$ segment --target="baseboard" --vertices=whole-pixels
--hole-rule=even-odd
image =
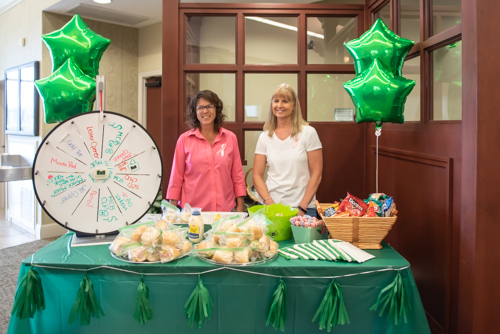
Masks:
[[[60,225],[56,223],[51,223],[49,224],[41,225],[40,234],[41,239],[45,239],[46,238],[62,236],[62,235],[66,234],[67,230]]]

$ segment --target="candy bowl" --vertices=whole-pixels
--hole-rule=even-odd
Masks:
[[[327,238],[327,234],[321,234],[324,226],[324,222],[322,220],[318,220],[317,218],[306,215],[302,216],[297,216],[290,219],[290,222],[293,236],[296,244],[303,243],[308,243],[314,240],[319,240]]]

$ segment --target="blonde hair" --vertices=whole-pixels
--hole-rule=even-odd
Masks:
[[[277,127],[277,118],[274,114],[272,108],[272,102],[275,97],[282,97],[287,99],[294,103],[294,107],[291,118],[292,128],[291,138],[297,136],[302,130],[302,125],[309,125],[302,117],[300,105],[298,98],[295,92],[291,86],[287,84],[283,83],[278,86],[273,93],[271,99],[267,121],[265,122],[263,130],[268,132],[268,134],[271,138]]]

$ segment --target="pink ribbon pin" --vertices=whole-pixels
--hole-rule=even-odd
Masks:
[[[222,144],[221,149],[216,153],[220,153],[222,158],[224,155],[224,151],[226,147],[226,144]]]

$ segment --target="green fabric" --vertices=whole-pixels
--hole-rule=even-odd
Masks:
[[[28,317],[33,318],[36,311],[41,311],[45,309],[45,299],[41,280],[37,271],[30,267],[29,271],[25,273],[18,285],[11,313],[11,315],[24,319]]]
[[[83,279],[80,284],[80,287],[77,293],[77,296],[70,313],[68,320],[69,325],[72,325],[80,317],[80,325],[89,325],[91,317],[99,318],[100,314],[104,316],[104,313],[101,307],[98,299],[94,291],[92,282],[87,272],[86,272]]]
[[[342,290],[333,278],[331,282],[328,286],[322,301],[312,320],[314,323],[318,318],[319,328],[321,330],[327,328],[328,333],[329,332],[338,325],[342,325],[350,323],[343,299]]]
[[[211,319],[212,308],[214,304],[209,292],[204,285],[200,275],[198,275],[198,283],[196,287],[185,304],[184,307],[186,315],[186,318],[188,318],[190,327],[193,328],[194,323],[197,322],[197,328],[201,328],[204,321],[207,322],[207,319]]]
[[[272,297],[271,302],[268,309],[268,313],[267,317],[266,326],[269,326],[270,322],[275,330],[279,328],[283,333],[285,330],[285,324],[287,316],[287,302],[286,304],[287,296],[287,290],[284,281],[280,278],[278,285]]]
[[[134,319],[140,323],[144,325],[145,323],[153,318],[153,311],[150,304],[149,299],[149,290],[144,281],[144,275],[142,275],[141,280],[138,287],[137,292],[136,306],[134,314]]]
[[[71,234],[67,234],[34,254],[33,265],[57,267],[62,269],[35,267],[43,282],[46,304],[46,310],[35,314],[33,319],[20,319],[12,316],[8,333],[24,333],[41,334],[49,333],[134,334],[143,332],[146,327],[149,332],[163,332],[175,329],[176,333],[194,333],[199,331],[188,326],[183,307],[196,285],[195,277],[198,273],[219,268],[190,256],[166,264],[132,264],[120,261],[112,257],[107,245],[70,248]],[[276,260],[256,266],[237,268],[242,270],[279,276],[286,280],[287,292],[287,333],[324,333],[311,321],[323,298],[331,278],[297,279],[286,278],[287,276],[318,277],[348,275],[376,270],[409,266],[408,262],[387,244],[383,243],[383,249],[367,251],[377,257],[361,264],[341,262],[289,260],[279,256]],[[230,270],[220,270],[202,275],[203,282],[214,302],[211,319],[202,328],[203,334],[224,333],[252,334],[257,333],[275,333],[274,328],[265,326],[269,297],[275,292],[277,278]],[[349,313],[350,325],[335,327],[334,333],[376,333],[425,334],[430,332],[425,314],[411,270],[407,269],[400,272],[407,288],[408,300],[412,309],[407,316],[408,323],[401,322],[398,326],[368,309],[375,303],[380,291],[394,280],[395,271],[391,270],[334,279],[342,289],[345,306]],[[107,316],[92,320],[89,326],[68,325],[67,321],[76,291],[84,273],[68,269],[89,269],[104,265],[114,268],[142,273],[165,273],[169,276],[152,275],[146,278],[150,294],[150,304],[156,316],[144,326],[130,316],[135,310],[137,286],[140,275],[105,268],[90,271],[95,292]],[[30,269],[31,255],[21,266],[19,280]],[[292,241],[279,242],[281,248],[292,245]],[[195,275],[172,275],[178,273],[194,273]]]
[[[398,325],[399,318],[403,315],[404,322],[407,323],[407,315],[411,308],[407,295],[405,283],[398,270],[394,281],[382,290],[378,296],[376,303],[370,308],[370,311],[376,311],[379,305],[383,305],[378,316],[382,316],[387,306],[389,306],[388,313],[388,320],[393,321],[395,325]]]

